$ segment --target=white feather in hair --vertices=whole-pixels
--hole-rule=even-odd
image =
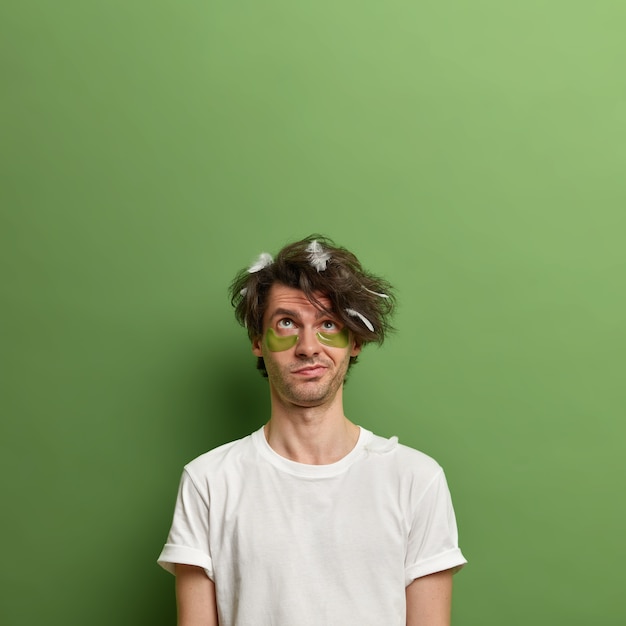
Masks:
[[[248,268],[248,273],[255,273],[265,268],[273,263],[273,257],[268,253],[263,252],[259,256],[255,263]]]
[[[374,326],[372,324],[364,315],[355,310],[350,308],[346,308],[345,310],[349,315],[354,317],[358,317],[363,323],[371,332],[375,332]]]
[[[382,298],[389,298],[390,296],[386,294],[373,291],[363,286],[363,289],[368,292],[374,295],[378,296]]]
[[[331,254],[323,249],[321,245],[317,240],[313,240],[307,247],[305,251],[309,252],[308,258],[312,266],[319,272],[326,270],[328,260],[331,258]]]

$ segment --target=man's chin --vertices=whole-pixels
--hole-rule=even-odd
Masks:
[[[320,390],[310,389],[308,393],[306,389],[300,389],[299,391],[289,395],[288,398],[293,405],[302,408],[312,408],[326,404],[332,400],[335,394],[328,393],[328,390]]]

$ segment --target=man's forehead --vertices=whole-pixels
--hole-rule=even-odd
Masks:
[[[331,300],[324,294],[320,292],[315,292],[313,296],[321,306],[315,304],[309,300],[304,292],[298,289],[279,284],[275,284],[270,289],[268,297],[266,314],[272,315],[275,310],[280,309],[301,309],[305,310],[312,309],[319,311],[324,310],[320,307],[331,309],[332,305]]]

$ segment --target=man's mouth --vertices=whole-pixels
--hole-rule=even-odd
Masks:
[[[327,368],[322,365],[313,365],[311,366],[302,367],[292,372],[293,374],[307,378],[307,377],[312,378],[320,376],[325,372]]]

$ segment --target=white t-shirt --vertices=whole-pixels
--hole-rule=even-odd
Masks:
[[[215,583],[220,626],[405,626],[405,587],[418,577],[462,565],[466,562],[458,546],[456,520],[442,468],[432,459],[419,451],[398,444],[397,438],[383,439],[362,428],[356,447],[340,461],[326,465],[310,465],[293,462],[272,451],[261,428],[248,437],[221,446],[195,459],[184,468],[170,534],[158,561],[166,570],[173,572],[175,563],[201,566]]]

